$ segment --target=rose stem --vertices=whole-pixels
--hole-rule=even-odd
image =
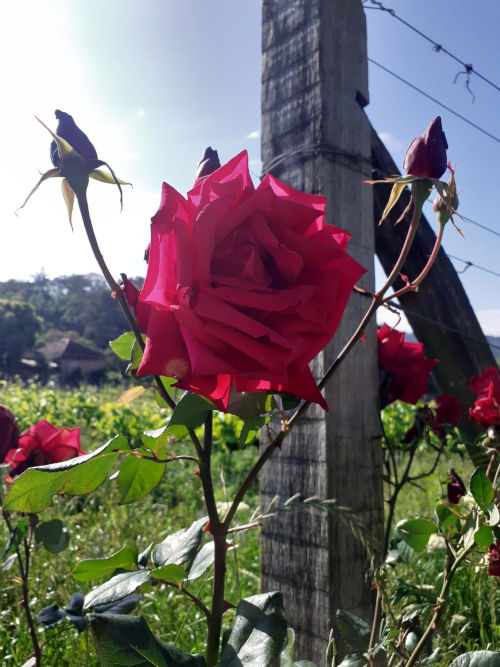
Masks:
[[[227,526],[220,522],[215,501],[211,471],[211,457],[213,426],[213,415],[212,410],[205,420],[203,450],[199,467],[205,502],[210,522],[210,526],[214,541],[214,571],[211,612],[208,621],[208,631],[206,657],[207,667],[211,667],[217,663],[218,659],[220,637],[222,622],[226,565],[226,542]]]
[[[76,192],[77,200],[89,242],[97,262],[111,290],[114,291],[122,309],[130,325],[135,336],[136,340],[142,351],[145,349],[145,344],[140,331],[133,314],[129,307],[122,289],[115,280],[108,268],[100,249],[94,232],[87,201],[85,189],[83,192]],[[153,376],[159,394],[173,411],[176,406],[175,401],[171,398],[158,375]],[[187,430],[199,457],[202,452],[202,446],[193,428]]]
[[[444,231],[444,225],[440,224],[438,234],[436,238],[434,246],[426,265],[417,278],[407,285],[384,299],[383,298],[382,304],[397,297],[411,290],[419,285],[427,275],[435,261],[440,248]]]

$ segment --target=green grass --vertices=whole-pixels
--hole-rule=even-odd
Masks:
[[[134,504],[120,505],[115,483],[111,479],[87,497],[57,497],[52,506],[41,514],[40,519],[61,518],[70,534],[69,548],[54,556],[38,545],[32,553],[30,579],[31,608],[34,614],[49,604],[66,605],[71,594],[77,591],[85,593],[101,581],[82,584],[70,575],[81,560],[109,555],[125,545],[136,546],[139,551],[168,534],[189,524],[203,514],[201,490],[195,462],[177,461],[168,465],[163,481],[148,497]],[[81,426],[82,449],[91,451],[118,433],[122,433],[138,444],[141,431],[164,426],[169,413],[157,407],[151,391],[125,406],[116,404],[121,388],[62,390],[57,387],[0,383],[0,401],[15,413],[22,429],[44,418],[58,426]],[[436,640],[443,649],[442,665],[446,666],[461,652],[500,646],[500,593],[497,582],[474,564],[465,564],[458,572],[451,586],[449,600]],[[201,614],[178,589],[148,585],[143,587],[140,608],[156,636],[192,652],[204,652],[205,624]],[[435,599],[444,563],[444,549],[436,548],[411,557],[409,564],[398,564],[387,571],[387,588],[395,615],[400,616],[413,602]],[[32,650],[23,609],[19,604],[23,596],[15,563],[8,571],[0,572],[0,664],[8,666],[22,666]],[[214,471],[217,501],[222,502],[232,497],[236,488],[257,457],[255,446],[235,451],[226,445],[238,443],[238,419],[223,414],[214,425]],[[434,504],[446,493],[446,471],[453,466],[467,479],[473,467],[461,456],[459,443],[451,440],[439,466],[432,475],[405,489],[398,503],[395,520],[419,516],[431,518]],[[226,600],[234,604],[241,598],[259,591],[259,533],[256,529],[232,534],[236,549],[229,553]],[[88,632],[79,635],[72,624],[66,622],[51,630],[39,632],[44,645],[44,664],[73,667],[98,664]],[[401,437],[412,422],[412,410],[396,403],[384,423],[389,437]],[[258,489],[254,484],[237,516],[238,523],[246,523],[259,504]],[[208,603],[211,591],[210,571],[208,576],[192,583],[191,591]],[[415,471],[421,472],[429,468],[429,451],[424,446],[416,458]],[[189,443],[174,444],[175,453],[192,453]],[[0,549],[9,536],[3,521],[0,525]],[[232,624],[235,612],[231,609],[223,617],[227,626]],[[401,466],[405,455],[398,454]]]

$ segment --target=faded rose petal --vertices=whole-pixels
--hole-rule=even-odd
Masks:
[[[147,335],[146,349],[137,375],[153,373],[177,378],[180,387],[206,396],[224,410],[233,386],[239,391],[283,391],[326,406],[307,365],[333,336],[355,283],[365,270],[344,251],[350,236],[343,230],[324,224],[325,197],[301,193],[267,175],[255,190],[248,171],[247,156],[244,151],[218,169],[198,180],[185,199],[169,186],[163,183],[161,207],[152,220],[151,243],[147,276],[139,296],[129,285],[124,287],[129,303],[134,306],[138,322]]]
[[[461,497],[463,497],[466,493],[466,489],[463,481],[453,468],[448,473],[450,481],[447,486],[447,498],[448,502],[454,504],[458,504]]]

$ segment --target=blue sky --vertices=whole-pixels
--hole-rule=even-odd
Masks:
[[[106,0],[16,0],[5,13],[0,30],[0,48],[5,71],[2,116],[2,210],[3,240],[0,251],[0,280],[11,278],[27,279],[43,267],[49,276],[96,271],[96,265],[84,238],[78,212],[74,214],[75,232],[70,230],[57,178],[43,185],[17,217],[13,214],[42,172],[49,168],[49,134],[34,120],[34,113],[55,129],[54,109],[59,108],[71,114],[96,145],[100,158],[107,160],[123,179],[133,182],[135,188],[126,190],[124,210],[120,214],[118,194],[115,188],[92,182],[89,194],[96,232],[113,273],[144,274],[142,255],[149,237],[149,220],[159,204],[161,181],[166,180],[183,193],[191,186],[196,163],[207,144],[217,148],[224,161],[245,147],[250,153],[251,169],[256,179],[260,173],[260,0],[121,0],[120,4]],[[365,111],[399,165],[410,142],[437,115],[441,115],[448,140],[450,161],[456,166],[462,214],[500,232],[496,200],[499,144],[376,67],[370,64],[370,103]],[[475,101],[465,87],[460,65],[384,12],[367,1],[368,55],[496,136],[500,136],[498,109],[500,93],[473,75],[470,84]],[[499,0],[483,0],[479,3],[426,0],[387,0],[386,6],[500,86],[498,47],[500,18]],[[450,227],[445,237],[444,248],[452,254],[497,272],[500,238],[463,222],[464,240]],[[471,267],[461,277],[487,333],[500,333],[500,278]],[[458,270],[465,266],[456,260]]]

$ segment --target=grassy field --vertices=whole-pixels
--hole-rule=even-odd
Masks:
[[[51,508],[42,513],[41,519],[61,518],[70,534],[69,548],[53,555],[40,546],[35,547],[31,560],[30,589],[31,608],[35,614],[49,604],[66,605],[71,594],[77,591],[85,593],[100,580],[82,584],[70,575],[74,567],[84,559],[109,556],[125,545],[135,546],[140,551],[169,533],[186,526],[203,514],[200,484],[192,461],[177,461],[168,465],[164,478],[151,495],[134,504],[119,505],[114,481],[110,480],[86,497],[58,497]],[[130,404],[119,405],[115,402],[122,390],[116,387],[66,391],[49,386],[6,384],[0,385],[0,401],[16,414],[22,429],[44,418],[58,426],[81,427],[82,449],[91,451],[118,433],[124,433],[133,442],[138,442],[141,431],[163,427],[168,415],[156,405],[152,394],[147,393]],[[499,647],[500,593],[495,579],[487,576],[484,568],[475,570],[475,564],[465,564],[457,574],[450,591],[450,604],[445,612],[438,640],[444,651],[441,665],[448,665],[453,657],[468,650]],[[143,587],[140,608],[156,636],[194,652],[203,650],[205,631],[202,615],[178,590],[160,585]],[[399,615],[410,604],[435,600],[444,561],[444,550],[439,542],[434,541],[432,548],[390,568],[387,573],[387,585],[394,614]],[[15,562],[10,569],[0,572],[0,664],[22,666],[32,650],[21,602],[22,595]],[[254,446],[236,452],[226,444],[237,444],[238,420],[226,415],[215,424],[214,465],[218,480],[216,495],[220,503],[233,496],[233,491],[258,455]],[[234,534],[235,549],[230,552],[226,599],[234,605],[240,598],[259,592],[259,533],[256,529]],[[403,494],[396,511],[396,519],[431,516],[433,503],[445,493],[446,471],[453,466],[466,476],[472,469],[458,453],[446,453],[436,471]],[[97,665],[97,660],[87,631],[78,635],[73,624],[66,621],[51,630],[41,631],[45,664],[52,666]],[[386,427],[392,435],[403,432],[411,420],[411,411],[396,407],[386,420]],[[253,487],[238,517],[238,523],[246,523],[258,507],[258,489]],[[194,582],[192,591],[209,600],[211,586],[210,575]],[[7,542],[7,530],[3,521],[0,525],[0,547]],[[423,452],[416,465],[423,471],[428,464],[428,454]],[[187,444],[175,443],[176,455],[189,451]],[[230,611],[224,616],[228,625],[232,623],[234,612]]]

